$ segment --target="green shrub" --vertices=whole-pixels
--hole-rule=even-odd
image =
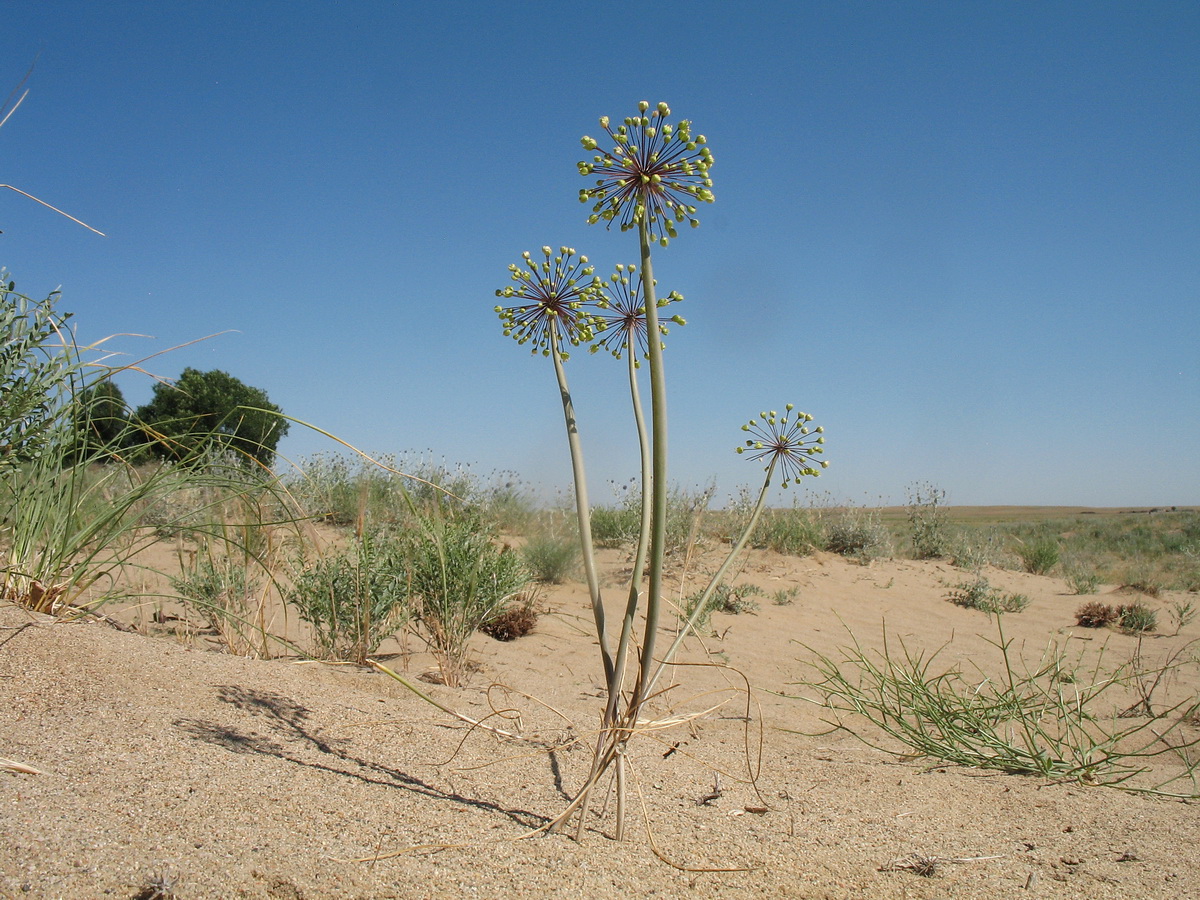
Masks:
[[[472,635],[513,601],[528,585],[530,576],[519,554],[495,547],[486,531],[477,523],[428,517],[406,537],[406,554],[415,615],[423,628],[431,650],[438,661],[443,682],[450,686],[461,686],[466,673],[469,642]]]
[[[569,579],[578,564],[581,550],[578,534],[574,533],[573,526],[563,526],[567,533],[555,533],[549,529],[540,529],[529,538],[522,550],[522,555],[526,565],[534,579],[543,583],[560,584]]]
[[[907,508],[907,516],[910,528],[914,559],[931,559],[948,556],[952,549],[952,541],[943,506],[947,492],[930,484],[910,485]]]
[[[1021,594],[1003,593],[991,586],[986,577],[979,576],[972,581],[959,583],[946,598],[951,602],[963,607],[994,614],[1023,611],[1029,604],[1029,598]]]
[[[408,622],[411,612],[408,600],[408,576],[401,545],[394,537],[383,531],[368,531],[355,538],[349,549],[333,551],[317,561],[297,560],[300,568],[286,599],[296,607],[301,618],[313,627],[320,655],[328,659],[349,660],[362,665],[386,638],[394,634]]]
[[[773,511],[763,516],[754,534],[753,547],[767,548],[779,553],[791,555],[805,555],[826,545],[826,539],[824,525],[819,514],[813,510],[794,506],[788,509]]]
[[[1138,600],[1133,603],[1118,606],[1116,610],[1117,621],[1121,629],[1132,634],[1141,634],[1155,631],[1157,627],[1157,612]]]
[[[1066,581],[1068,585],[1074,594],[1079,595],[1096,594],[1100,583],[1100,578],[1096,573],[1079,568],[1074,568],[1067,573]]]
[[[878,512],[871,510],[850,509],[837,512],[826,523],[824,549],[844,556],[866,561],[890,555],[891,549],[890,533],[880,521]]]
[[[171,578],[172,586],[184,603],[196,611],[220,637],[228,650],[237,655],[266,655],[265,640],[256,645],[252,637],[255,626],[252,620],[259,596],[260,582],[249,575],[247,560],[229,556],[215,558],[206,545],[197,555],[189,569],[179,576]]]
[[[735,615],[747,612],[755,612],[760,608],[759,603],[751,598],[765,594],[762,589],[752,584],[734,585],[723,583],[716,588],[707,608],[696,621],[695,626],[697,630],[708,628],[711,623],[711,615],[714,611]],[[702,591],[687,597],[679,617],[685,621],[690,618],[702,596]]]
[[[1046,575],[1058,564],[1060,557],[1060,550],[1057,542],[1049,538],[1042,538],[1029,543],[1022,543],[1017,546],[1016,553],[1022,561],[1025,571],[1033,574]]]

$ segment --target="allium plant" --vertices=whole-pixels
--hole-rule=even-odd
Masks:
[[[580,201],[593,203],[589,224],[618,222],[622,231],[638,232],[639,265],[619,265],[607,282],[596,277],[588,260],[563,247],[557,256],[544,246],[541,261],[526,252],[522,264],[509,267],[514,284],[495,292],[513,304],[495,307],[507,335],[552,359],[562,399],[572,461],[583,555],[607,687],[607,698],[591,772],[581,789],[550,828],[563,828],[578,812],[581,832],[593,789],[611,768],[616,770],[616,838],[624,832],[626,744],[647,723],[640,719],[659,679],[688,635],[710,610],[718,588],[758,522],[774,479],[781,474],[783,488],[824,469],[822,428],[809,426],[813,418],[786,405],[783,415],[765,412],[742,427],[749,437],[737,451],[765,464],[764,479],[743,534],[690,611],[688,620],[665,653],[656,653],[656,639],[663,602],[663,577],[668,507],[667,403],[662,339],[668,329],[658,310],[684,299],[674,291],[659,301],[652,267],[652,246],[666,247],[684,221],[697,227],[697,204],[714,202],[710,172],[714,160],[703,135],[694,135],[689,121],[668,122],[670,108],[642,101],[635,114],[614,129],[607,116],[600,119],[607,146],[586,135],[581,142],[592,158],[577,164],[581,175],[595,178],[595,186],[580,190]],[[565,375],[566,347],[587,344],[626,362],[642,462],[642,524],[616,654],[611,649],[592,552],[590,514],[578,426]],[[637,369],[646,361],[650,380],[650,424],[643,415]],[[644,597],[645,624],[640,641],[634,641],[634,627]],[[635,656],[633,686],[625,689],[625,669]],[[677,314],[666,321],[685,324]]]

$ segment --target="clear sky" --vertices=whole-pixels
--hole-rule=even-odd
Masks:
[[[24,293],[42,296],[60,284],[82,340],[133,332],[113,345],[137,358],[217,331],[231,333],[154,359],[154,372],[175,377],[186,366],[222,369],[263,390],[283,409],[374,453],[418,451],[555,488],[569,481],[562,418],[550,363],[502,337],[493,309],[509,263],[545,244],[574,246],[601,267],[637,260],[635,236],[586,225],[575,164],[600,115],[627,116],[640,100],[667,101],[713,148],[715,204],[654,259],[660,290],[682,291],[688,325],[668,338],[672,479],[687,488],[717,479],[719,499],[762,472],[732,452],[750,415],[792,401],[826,427],[829,468],[811,487],[841,502],[903,502],[908,484],[934,482],[957,504],[1198,505],[1200,494],[1200,4],[1189,2],[697,2],[625,5],[548,2],[37,2],[4,2],[4,94],[38,55],[28,99],[0,132],[1,177],[107,232],[102,239],[9,190],[0,192],[0,259]],[[596,501],[637,470],[621,363],[578,354],[569,363]],[[279,448],[289,458],[334,448],[296,425]],[[126,376],[119,384],[135,406],[150,398],[150,381]]]

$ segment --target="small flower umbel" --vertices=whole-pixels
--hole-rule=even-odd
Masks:
[[[677,237],[676,225],[688,220],[693,227],[698,226],[697,203],[714,201],[709,171],[715,161],[703,135],[692,135],[690,120],[682,120],[673,126],[665,120],[671,111],[665,102],[650,111],[648,101],[640,101],[638,115],[628,117],[613,131],[608,117],[601,117],[600,124],[614,145],[611,150],[600,150],[598,141],[586,135],[581,140],[584,150],[599,151],[591,160],[577,163],[581,176],[598,176],[595,187],[580,189],[580,202],[595,201],[589,223],[619,221],[622,230],[629,230],[645,220],[652,240],[666,246],[670,238]]]
[[[794,410],[793,404],[788,404],[782,417],[774,410],[760,413],[761,422],[752,418],[742,429],[752,435],[735,451],[740,454],[748,453],[751,460],[767,460],[766,471],[776,467],[782,469],[784,479],[781,486],[785,488],[807,475],[818,476],[821,469],[828,467],[828,461],[812,459],[824,452],[824,427],[809,428],[808,424],[814,418],[806,413]]]
[[[642,280],[636,266],[617,264],[616,270],[602,286],[596,304],[599,310],[598,316],[602,321],[601,334],[591,348],[591,352],[596,352],[602,348],[619,360],[626,351],[633,349],[634,366],[648,354],[647,331]],[[659,309],[684,299],[678,292],[671,292],[668,296],[656,302]],[[673,315],[669,321],[681,326],[687,324],[681,315]],[[658,328],[661,335],[668,335],[668,327],[660,321]]]
[[[523,263],[509,265],[510,276],[516,284],[497,290],[496,297],[529,301],[515,306],[496,305],[495,310],[504,327],[504,335],[513,337],[520,344],[532,343],[532,354],[557,352],[564,360],[570,355],[562,349],[564,344],[575,346],[591,341],[604,323],[591,310],[601,284],[586,256],[577,256],[574,248],[562,247],[556,256],[548,245],[542,248],[543,261],[535,261],[530,252],[523,253]]]

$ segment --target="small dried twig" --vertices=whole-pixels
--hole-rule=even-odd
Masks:
[[[38,775],[45,773],[29,765],[10,759],[0,757],[0,770],[8,771],[21,774],[27,774]]]
[[[970,857],[946,858],[916,852],[879,867],[878,871],[885,872],[905,870],[911,871],[919,876],[929,878],[937,875],[942,864],[960,864],[970,862],[1003,858],[999,855]]]

